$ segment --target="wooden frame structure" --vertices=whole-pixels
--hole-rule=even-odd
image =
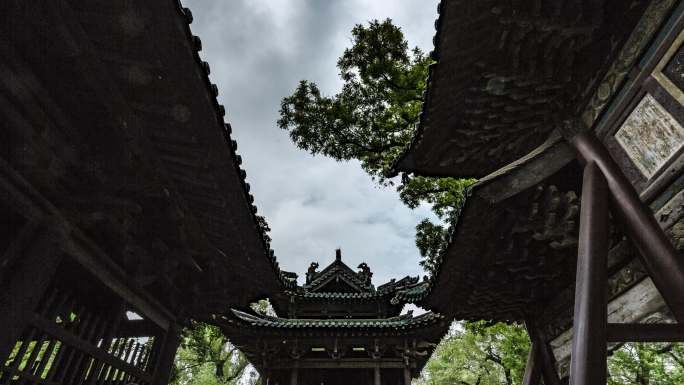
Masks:
[[[524,379],[524,384],[561,384],[558,368],[572,385],[598,384],[606,382],[607,342],[652,341],[681,341],[684,337],[682,306],[684,295],[684,258],[682,254],[684,143],[683,53],[684,5],[681,1],[639,1],[629,10],[603,10],[607,2],[582,2],[580,7],[557,13],[568,4],[555,0],[538,7],[522,3],[508,4],[446,0],[440,3],[433,65],[418,133],[404,155],[397,160],[393,173],[410,172],[422,175],[482,178],[471,190],[457,226],[450,230],[450,246],[439,261],[440,272],[420,291],[407,292],[404,296],[454,318],[526,321],[532,344]],[[618,297],[654,287],[641,308],[628,302],[615,306]],[[637,324],[656,308],[676,323]],[[490,230],[479,223],[478,217],[486,216],[499,225]],[[609,49],[584,49],[603,45],[607,36],[618,44]],[[446,304],[445,298],[454,291],[464,296]],[[479,246],[483,239],[500,240],[492,247]],[[634,315],[620,315],[618,306],[629,307]],[[617,29],[610,17],[619,17],[624,28]],[[573,23],[583,24],[587,28],[571,29]],[[563,38],[552,38],[566,30]],[[583,38],[572,38],[580,30]]]
[[[0,18],[0,202],[0,311],[0,380],[4,383],[54,384],[167,383],[182,326],[191,318],[215,321],[233,334],[272,378],[295,384],[316,370],[359,369],[364,381],[408,383],[433,345],[422,338],[443,333],[442,316],[392,318],[396,303],[416,302],[449,318],[526,321],[532,344],[524,384],[560,384],[558,340],[574,319],[569,378],[572,385],[605,383],[608,341],[684,341],[684,259],[672,244],[684,246],[684,99],[684,2],[675,0],[591,1],[518,2],[442,0],[435,54],[420,129],[414,142],[395,168],[427,175],[481,177],[473,189],[435,277],[398,288],[373,321],[336,319],[336,338],[329,339],[330,319],[310,320],[316,308],[293,307],[284,319],[260,318],[240,311],[256,300],[297,289],[290,274],[279,269],[259,221],[223,108],[216,100],[218,88],[209,82],[209,65],[200,59],[201,41],[190,33],[191,13],[172,0],[132,2],[57,0],[38,4],[9,0]],[[649,324],[613,322],[606,310],[607,302],[651,279],[667,314],[680,323]],[[635,265],[644,270],[625,285],[614,285],[614,278]],[[291,320],[304,308],[311,325],[289,332]],[[311,355],[325,336],[328,358],[302,357],[302,347]],[[268,360],[276,336],[288,360]],[[284,325],[289,334],[284,345],[281,331],[270,333],[271,324]],[[372,357],[341,356],[345,347]],[[498,226],[481,227],[483,211]],[[407,329],[386,331],[385,326],[397,324]],[[495,242],[475,242],[484,235]]]
[[[145,384],[165,384],[168,378],[178,342],[177,318],[162,305],[128,278],[123,270],[111,262],[101,249],[66,221],[57,210],[19,175],[2,162],[3,213],[10,216],[8,223],[18,231],[3,255],[3,268],[0,323],[6,325],[0,337],[0,355],[4,363],[0,369],[0,381],[7,383],[52,384],[130,382]],[[19,203],[29,217],[22,217],[5,206],[7,201]]]
[[[232,317],[218,317],[212,321],[219,324],[230,339],[245,354],[262,376],[262,383],[270,385],[324,384],[333,385],[353,383],[383,385],[410,384],[413,377],[417,377],[432,351],[449,327],[440,314],[429,312],[414,317],[412,313],[400,314],[405,303],[394,300],[396,292],[419,286],[418,277],[408,276],[376,287],[371,283],[372,272],[365,262],[359,265],[359,271],[354,271],[342,261],[341,250],[337,249],[335,261],[320,271],[316,262],[312,263],[306,275],[306,285],[294,285],[286,292],[271,298],[276,315],[270,315],[234,310]],[[286,273],[296,283],[296,273]]]
[[[10,384],[168,384],[181,330],[191,318],[202,319],[237,308],[248,308],[250,303],[284,289],[284,281],[256,211],[230,125],[224,122],[225,108],[217,102],[218,88],[209,81],[210,66],[200,59],[201,41],[189,31],[193,15],[176,0],[154,0],[142,2],[72,1],[29,2],[9,0],[0,16],[0,211],[0,325],[0,382]],[[260,286],[249,285],[255,277],[260,280]]]

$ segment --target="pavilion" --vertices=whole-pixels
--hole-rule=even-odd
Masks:
[[[356,272],[344,264],[338,248],[335,261],[319,272],[317,263],[313,263],[306,275],[306,285],[294,285],[284,293],[271,298],[276,315],[270,315],[234,310],[232,316],[220,316],[211,321],[220,325],[232,342],[240,348],[262,375],[262,383],[272,385],[321,384],[340,385],[352,383],[382,385],[410,384],[413,377],[417,377],[434,349],[449,327],[449,323],[438,313],[428,312],[415,316],[411,312],[400,314],[405,303],[396,299],[396,293],[420,285],[417,277],[405,277],[399,280],[394,279],[376,288],[371,282],[372,272],[364,262]],[[295,280],[297,275],[288,273]]]
[[[224,123],[225,109],[215,100],[219,89],[209,81],[210,66],[198,57],[202,42],[188,29],[193,15],[173,0],[148,0],[139,2],[62,0],[41,2],[7,0],[0,15],[0,211],[0,326],[0,383],[47,384],[108,383],[167,384],[181,329],[191,319],[229,313],[231,308],[248,308],[250,303],[283,290],[285,285],[254,204],[229,123]]]
[[[608,341],[684,341],[684,191],[684,46],[684,1],[479,1],[442,0],[439,6],[433,59],[420,122],[413,142],[395,163],[392,175],[402,172],[430,176],[479,178],[470,190],[457,225],[449,230],[449,246],[438,260],[438,272],[419,287],[409,288],[398,296],[451,318],[473,320],[525,321],[533,343],[524,383],[557,384],[569,375],[571,385],[605,384]]]
[[[425,280],[407,277],[374,287],[370,268],[362,263],[356,272],[341,261],[341,253],[322,271],[313,263],[300,286],[296,274],[280,270],[250,191],[224,107],[217,102],[218,89],[210,80],[210,65],[200,59],[201,40],[190,32],[192,14],[175,0],[150,0],[133,2],[59,0],[40,2],[6,0],[0,18],[0,214],[4,219],[0,225],[0,382],[32,384],[167,384],[182,328],[192,319],[218,324],[259,370],[267,384],[332,383],[408,384],[419,372],[452,319],[526,322],[532,343],[524,384],[561,384],[568,376],[571,385],[605,384],[608,341],[684,341],[684,78],[684,0],[554,0],[548,1],[442,0],[423,113],[415,138],[392,170],[430,176],[479,178],[470,191],[434,275]],[[276,315],[250,311],[253,301],[270,298]],[[418,316],[400,311],[409,302],[430,310]]]

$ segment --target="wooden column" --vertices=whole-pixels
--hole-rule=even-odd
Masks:
[[[298,385],[298,369],[297,367],[293,367],[291,370],[291,376],[290,385]]]
[[[613,324],[609,323],[607,327],[607,340],[610,342],[684,342],[684,324],[631,324],[619,323]]]
[[[152,385],[166,385],[170,382],[170,377],[177,349],[180,343],[180,331],[177,325],[171,324],[164,337],[159,353]]]
[[[539,343],[533,340],[531,344],[530,349],[527,360],[522,385],[539,385],[541,377],[540,358],[540,354]]]
[[[404,385],[410,385],[412,379],[410,365],[409,367],[408,365],[404,367]]]
[[[556,368],[556,361],[551,348],[548,342],[542,340],[540,344],[541,364],[541,368],[543,380],[545,385],[563,385],[560,379]]]
[[[12,270],[12,275],[7,278],[7,283],[0,292],[0,325],[3,325],[0,334],[0,359],[6,359],[9,355],[24,329],[33,316],[35,309],[53,278],[58,265],[61,259],[57,246],[59,239],[58,232],[44,225],[36,226],[30,222],[23,231],[29,228],[31,233],[30,242],[26,242],[16,249],[15,265]],[[14,244],[9,248],[15,248]],[[5,362],[0,362],[1,366]]]
[[[375,367],[374,368],[374,385],[381,385],[381,369],[379,365]]]
[[[595,163],[602,172],[606,180],[613,205],[613,212],[623,225],[632,242],[638,250],[643,264],[670,309],[680,323],[684,322],[684,258],[674,248],[656,220],[651,210],[640,199],[635,189],[612,158],[604,146],[592,132],[583,132],[568,139],[578,152],[580,159],[587,163]]]
[[[525,323],[531,342],[537,345],[538,351],[538,363],[540,367],[544,385],[562,385],[555,367],[556,363],[551,347],[544,336],[534,322],[528,319]]]
[[[602,385],[606,383],[607,371],[606,363],[607,349],[606,335],[607,315],[606,287],[607,283],[608,225],[608,190],[606,182],[599,167],[593,162],[589,162],[585,165],[582,191],[575,296],[573,335],[570,376],[570,385]]]

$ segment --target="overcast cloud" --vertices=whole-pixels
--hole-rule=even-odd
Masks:
[[[368,262],[374,274],[373,280],[376,286],[394,277],[423,274],[418,264],[419,255],[414,243],[415,224],[431,214],[426,206],[412,211],[402,204],[393,188],[379,188],[361,169],[357,162],[339,163],[321,156],[314,157],[296,148],[283,130],[276,125],[280,100],[291,93],[300,79],[315,81],[326,94],[335,94],[341,85],[335,65],[344,48],[350,45],[351,29],[355,24],[388,17],[401,27],[411,46],[418,46],[428,53],[432,48],[433,23],[436,17],[436,1],[416,0],[387,1],[369,0],[332,1],[324,0],[183,0],[184,5],[193,11],[192,32],[203,40],[201,56],[212,65],[211,79],[220,89],[219,99],[227,108],[227,120],[231,123],[260,214],[265,215],[271,228],[272,245],[283,269],[300,273],[300,279],[311,261],[318,261],[323,267],[334,259],[334,248],[342,247],[344,261],[354,269],[362,261]]]

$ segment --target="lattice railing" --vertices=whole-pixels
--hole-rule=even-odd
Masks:
[[[0,384],[149,384],[152,379],[153,364],[158,353],[159,338],[155,336],[139,336],[124,330],[122,324],[128,322],[125,305],[119,301],[119,305],[112,308],[110,295],[100,304],[92,299],[99,298],[97,293],[80,293],[53,284],[43,297],[8,357],[4,358],[0,374]]]

